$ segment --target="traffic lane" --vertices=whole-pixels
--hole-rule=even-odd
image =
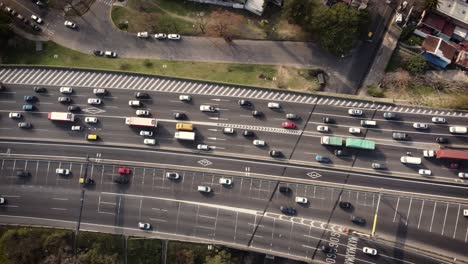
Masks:
[[[433,146],[438,143],[434,140],[438,137],[446,137],[450,144],[459,144],[466,145],[468,141],[468,136],[464,135],[457,136],[455,135],[444,134],[425,132],[414,131],[412,132],[406,132],[399,130],[380,130],[368,129],[366,139],[375,140],[379,140],[387,142],[390,144],[392,143],[400,145],[422,145],[419,147],[426,146]],[[409,140],[396,140],[391,137],[394,132],[403,132],[408,134]]]
[[[382,117],[384,113],[388,111],[377,110],[376,116],[375,116],[374,120],[388,122],[388,124],[393,123],[397,123],[402,122],[412,124],[417,122],[420,123],[427,123],[430,127],[434,126],[439,127],[451,126],[455,126],[459,125],[464,126],[466,123],[466,118],[457,116],[435,115],[437,114],[431,115],[414,113],[394,112],[399,118],[392,120],[388,120]],[[446,119],[447,123],[445,124],[436,124],[432,122],[432,117],[442,117]],[[445,111],[440,111],[443,112]]]

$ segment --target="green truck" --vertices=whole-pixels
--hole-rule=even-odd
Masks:
[[[341,146],[343,145],[343,139],[341,137],[327,136],[322,136],[321,139],[321,144],[324,145]]]
[[[370,140],[366,140],[357,138],[347,138],[346,141],[346,147],[352,148],[356,148],[368,150],[375,150],[375,142]]]

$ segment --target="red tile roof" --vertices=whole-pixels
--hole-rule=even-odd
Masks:
[[[422,48],[426,51],[435,55],[448,61],[452,61],[456,52],[456,47],[443,40],[440,38],[429,35],[428,36],[425,40],[422,45]]]
[[[432,13],[428,13],[424,18],[422,22],[423,23],[430,27],[435,29],[439,31],[442,31],[444,27],[447,22],[444,18],[436,14]]]

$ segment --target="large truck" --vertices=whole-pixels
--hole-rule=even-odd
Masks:
[[[175,132],[174,137],[175,138],[179,140],[187,140],[194,141],[195,139],[195,132],[180,131],[176,131],[178,132]]]
[[[347,138],[346,141],[346,147],[352,148],[356,148],[368,150],[374,150],[375,148],[375,143],[374,141],[356,138]]]
[[[130,126],[134,126],[151,127],[156,128],[157,126],[157,120],[153,118],[134,117],[127,117],[129,118],[125,118],[125,124]]]
[[[451,159],[464,160],[468,160],[468,151],[459,150],[451,149],[440,149],[436,151],[436,158],[439,159]]]
[[[48,119],[54,121],[62,121],[73,122],[75,119],[75,115],[71,113],[67,112],[52,112],[48,113]]]
[[[343,142],[343,139],[341,137],[327,136],[322,136],[321,139],[321,144],[324,145],[341,146],[342,146]]]

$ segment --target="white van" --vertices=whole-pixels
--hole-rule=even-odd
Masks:
[[[467,127],[459,126],[451,126],[449,129],[450,133],[457,134],[466,134],[468,132],[468,128]]]
[[[361,120],[361,126],[376,126],[377,124],[378,123],[374,120]]]
[[[421,158],[417,157],[406,156],[402,156],[400,159],[401,163],[408,164],[420,165],[422,161]]]

